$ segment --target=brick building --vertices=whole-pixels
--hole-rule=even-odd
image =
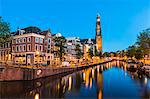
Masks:
[[[14,64],[29,65],[34,65],[38,64],[47,65],[51,64],[51,60],[53,57],[50,51],[51,51],[51,42],[52,44],[51,38],[51,34],[49,30],[45,31],[41,31],[39,28],[35,27],[29,27],[22,29],[18,29],[17,31],[13,33],[12,48],[12,62],[13,60]]]

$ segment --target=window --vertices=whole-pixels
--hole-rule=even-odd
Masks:
[[[48,45],[48,48],[50,48],[50,45]]]
[[[13,41],[12,39],[12,44],[15,44],[15,40],[16,42],[15,38]]]
[[[16,52],[20,51],[19,50],[19,46],[16,46]]]
[[[27,40],[27,42],[31,42],[31,37],[28,37]]]
[[[26,38],[23,38],[23,42],[26,42]]]
[[[50,56],[48,56],[48,59],[50,59]]]
[[[51,33],[48,33],[48,36],[51,36]]]
[[[23,38],[20,38],[20,42],[21,44],[23,40],[21,39]]]
[[[47,53],[50,53],[50,50],[48,50]]]
[[[40,43],[43,43],[43,39],[41,37],[40,39]]]
[[[35,45],[35,49],[37,52],[38,48],[38,45]]]
[[[20,47],[19,51],[22,51],[22,46],[20,44]]]
[[[31,51],[31,45],[27,45],[27,51]]]
[[[39,42],[39,38],[36,37],[35,40],[36,44],[37,43]]]
[[[42,51],[42,47],[40,46],[39,45],[39,50]]]
[[[16,44],[19,43],[19,39],[16,39]]]
[[[48,39],[48,43],[51,43],[51,39],[49,37]]]
[[[26,51],[26,45],[23,45],[23,51]]]

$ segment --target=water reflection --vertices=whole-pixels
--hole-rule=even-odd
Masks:
[[[0,98],[30,98],[34,99],[47,98],[69,98],[73,97],[78,98],[86,97],[91,98],[96,98],[100,99],[105,98],[125,97],[125,95],[127,99],[127,92],[130,92],[129,97],[134,98],[135,95],[135,98],[148,98],[150,95],[150,80],[147,78],[143,76],[139,76],[138,73],[134,72],[130,72],[126,71],[127,64],[124,62],[114,61],[106,64],[100,65],[99,65],[95,67],[79,71],[75,73],[71,74],[65,74],[60,76],[50,77],[40,79],[32,81],[28,81],[20,82],[21,81],[13,82],[0,82]],[[122,90],[123,91],[118,91],[118,90]]]

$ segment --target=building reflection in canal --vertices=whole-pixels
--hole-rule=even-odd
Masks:
[[[109,63],[101,65],[91,68],[79,71],[75,73],[71,74],[65,74],[60,76],[50,77],[40,79],[32,81],[27,81],[21,82],[23,81],[11,82],[0,82],[0,94],[1,94],[0,98],[32,98],[36,99],[45,98],[65,98],[76,97],[89,97],[101,99],[105,97],[103,94],[104,94],[105,85],[104,87],[105,82],[103,81],[104,77],[105,79],[107,78],[103,73],[109,69],[113,67],[114,68],[119,68],[124,71],[124,76],[130,76],[133,80],[136,84],[136,82],[140,82],[142,89],[142,97],[146,98],[150,95],[150,91],[149,89],[150,87],[147,87],[149,81],[147,78],[143,78],[139,79],[137,73],[131,73],[126,72],[126,68],[127,64],[124,62],[114,61]],[[143,84],[144,82],[145,86]]]

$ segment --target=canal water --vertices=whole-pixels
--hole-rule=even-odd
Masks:
[[[92,99],[143,99],[150,99],[150,79],[142,75],[140,75],[136,72],[130,72],[126,70],[126,68],[127,64],[122,62],[115,62],[115,61],[103,65],[99,65],[95,67],[91,68],[90,68],[69,74],[57,75],[58,76],[48,77],[32,81],[22,81],[4,82],[0,82],[0,98],[11,98],[9,99],[16,98],[29,98],[34,99],[53,98],[80,99],[85,99],[83,98]]]

